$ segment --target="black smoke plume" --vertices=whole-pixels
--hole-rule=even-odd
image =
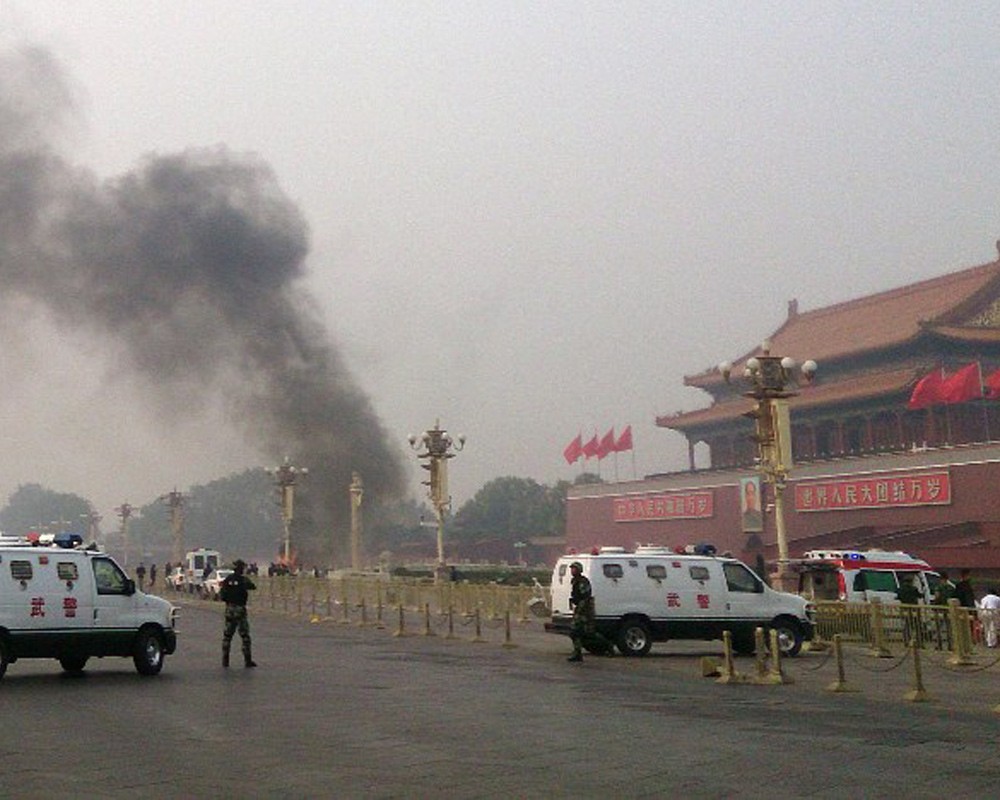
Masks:
[[[59,155],[54,141],[75,118],[70,90],[57,62],[44,50],[28,49],[0,57],[0,302],[29,300],[46,306],[57,323],[77,335],[98,336],[115,353],[120,371],[149,388],[150,401],[166,418],[172,410],[189,415],[208,400],[222,397],[235,423],[275,465],[286,455],[311,472],[301,483],[297,503],[314,527],[311,540],[299,541],[304,556],[314,559],[329,555],[332,541],[346,540],[349,521],[349,486],[352,470],[361,473],[365,484],[365,505],[397,495],[402,485],[402,468],[369,401],[353,381],[314,306],[299,285],[308,251],[308,229],[300,212],[281,191],[270,168],[257,157],[235,154],[222,147],[145,158],[133,172],[103,181]]]

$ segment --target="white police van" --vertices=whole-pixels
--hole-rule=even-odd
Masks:
[[[65,671],[79,673],[91,657],[131,657],[140,675],[155,675],[161,671],[165,656],[176,652],[176,608],[161,598],[138,592],[133,582],[110,556],[97,550],[82,549],[79,535],[58,535],[52,544],[46,545],[0,536],[0,679],[9,665],[22,658],[52,658],[58,660]]]
[[[664,547],[641,546],[631,553],[620,547],[603,547],[589,554],[571,554],[559,558],[554,568],[551,585],[552,617],[545,627],[548,632],[568,634],[573,620],[570,604],[571,563],[580,562],[583,575],[590,580],[595,600],[596,628],[626,656],[644,656],[655,642],[681,639],[720,640],[726,630],[731,632],[734,651],[751,655],[755,649],[755,630],[758,626],[778,632],[779,647],[784,655],[795,656],[804,642],[812,639],[814,628],[810,604],[800,596],[771,590],[750,568],[735,558],[714,555],[714,548],[701,546],[698,553],[679,553]]]

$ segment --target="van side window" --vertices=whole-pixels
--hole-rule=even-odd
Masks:
[[[57,562],[57,575],[59,580],[64,581],[76,581],[78,578],[78,570],[76,562]]]
[[[110,595],[125,594],[127,578],[113,561],[106,559],[96,559],[92,561],[98,595]]]
[[[762,593],[763,589],[760,581],[744,565],[737,563],[724,563],[723,568],[726,579],[728,589],[733,592],[758,593]]]
[[[33,576],[32,566],[30,561],[22,560],[13,560],[10,562],[11,576],[15,581],[31,580]]]
[[[567,571],[567,565],[564,563],[560,563],[558,570],[558,576],[561,583]]]
[[[653,564],[646,566],[646,572],[648,577],[659,582],[666,579],[667,573],[665,565]]]
[[[706,581],[709,579],[710,575],[708,568],[704,566],[689,566],[689,574],[692,579],[696,581]]]
[[[861,574],[863,577],[863,587],[868,590],[895,593],[898,589],[894,571],[862,570]]]
[[[603,572],[604,576],[610,579],[615,580],[622,578],[624,573],[622,565],[614,563],[603,564]]]

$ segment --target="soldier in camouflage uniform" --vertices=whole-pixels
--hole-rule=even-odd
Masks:
[[[591,584],[588,578],[582,574],[582,563],[574,562],[570,565],[571,581],[570,606],[573,612],[570,634],[573,645],[573,654],[567,659],[572,662],[578,662],[583,660],[582,650],[585,645],[589,645],[592,651],[603,652],[608,655],[613,655],[612,645],[600,634],[596,631],[595,618],[595,607]]]
[[[243,654],[246,667],[257,667],[251,656],[251,639],[246,607],[249,591],[257,589],[255,584],[244,575],[245,563],[241,560],[236,560],[233,565],[234,572],[225,578],[220,588],[220,597],[225,603],[225,620],[222,649],[222,666],[228,669],[231,643],[234,633],[238,630],[241,637]]]

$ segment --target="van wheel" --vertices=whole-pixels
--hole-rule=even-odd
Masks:
[[[63,670],[69,673],[77,674],[82,673],[88,660],[87,656],[64,656],[58,659]]]
[[[1,679],[4,675],[10,662],[9,648],[6,643],[0,638],[0,677]]]
[[[652,645],[649,630],[643,621],[635,619],[625,620],[619,629],[617,636],[616,644],[620,652],[625,656],[642,656],[648,653]]]
[[[773,621],[770,627],[777,632],[778,647],[782,656],[789,657],[794,657],[800,652],[804,639],[801,626],[793,620],[782,618]]]
[[[162,668],[164,660],[163,643],[159,633],[149,628],[145,628],[139,631],[135,641],[133,659],[136,669],[141,675],[150,676],[158,674]]]

